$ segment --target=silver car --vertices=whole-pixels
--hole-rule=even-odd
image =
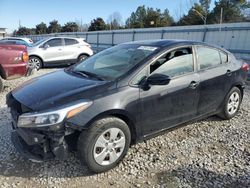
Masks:
[[[0,40],[8,41],[10,40],[11,41],[19,41],[23,42],[27,44],[26,46],[29,46],[33,44],[33,42],[30,38],[20,37],[6,37]]]
[[[29,65],[34,68],[38,70],[44,66],[48,66],[67,65],[75,63],[81,61],[89,56],[93,55],[93,52],[90,45],[89,44],[85,42],[83,38],[60,37],[54,37],[50,38],[42,39],[30,47],[28,47],[29,58]]]

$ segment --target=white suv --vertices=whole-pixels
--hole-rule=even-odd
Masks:
[[[42,39],[30,47],[28,47],[29,58],[29,65],[34,68],[38,70],[44,66],[68,65],[81,61],[89,56],[93,55],[93,52],[90,45],[89,44],[85,42],[83,38],[58,37],[54,37],[50,38]]]

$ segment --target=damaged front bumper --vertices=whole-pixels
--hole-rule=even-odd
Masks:
[[[32,109],[29,108],[21,103],[13,97],[12,93],[9,93],[6,100],[12,116],[12,126],[13,130],[12,135],[12,140],[17,150],[27,158],[36,161],[42,161],[56,158],[57,159],[63,159],[67,158],[70,150],[75,150],[76,148],[78,136],[80,132],[77,126],[67,121],[65,116],[72,111],[76,112],[75,109],[82,108],[88,104],[87,102],[83,102],[75,104],[55,110],[38,113],[35,112],[31,113]],[[41,122],[41,126],[36,122]]]
[[[69,148],[65,138],[65,132],[61,130],[62,131],[55,132],[51,132],[39,130],[35,130],[23,128],[17,128],[13,122],[13,131],[11,135],[11,138],[13,143],[15,147],[21,155],[30,160],[34,162],[40,162],[55,159],[63,160],[67,158],[69,153]]]

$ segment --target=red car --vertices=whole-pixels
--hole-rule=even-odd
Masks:
[[[3,83],[2,79],[9,80],[9,79],[13,79],[25,76],[30,74],[31,71],[29,70],[28,63],[29,58],[27,50],[27,47],[23,45],[17,45],[1,44],[0,42],[0,91],[2,91],[3,87]]]

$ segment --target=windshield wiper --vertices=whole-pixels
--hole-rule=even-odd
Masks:
[[[93,73],[81,70],[82,71],[73,71],[73,72],[81,75],[88,78],[92,77],[102,81],[104,81],[104,79],[98,75]]]
[[[72,71],[77,74],[78,74],[87,78],[88,78],[90,77],[86,74],[80,71]]]

